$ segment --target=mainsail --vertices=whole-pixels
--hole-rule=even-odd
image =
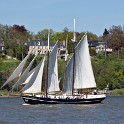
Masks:
[[[37,93],[41,92],[42,81],[43,71],[44,66],[45,56],[44,56],[39,64],[36,68],[31,78],[27,84],[23,87],[22,92],[23,93]]]
[[[20,77],[16,83],[16,85],[15,83],[12,87],[12,90],[16,88],[23,83],[24,83],[28,76],[28,74],[30,70],[30,68],[31,68],[34,61],[37,55],[35,55],[35,56],[32,60],[29,65]]]
[[[72,94],[72,89],[73,85],[72,87],[73,83],[72,85],[73,79],[73,63],[74,57],[73,54],[67,64],[65,72],[65,76],[64,89],[64,93],[67,94]]]
[[[75,48],[74,59],[75,59],[74,62],[74,89],[90,88],[95,88],[96,86],[96,84],[92,68],[91,63],[89,51],[87,37],[87,35],[85,35],[80,41]]]
[[[23,68],[25,65],[25,64],[31,53],[31,51],[23,60],[19,65],[14,71],[8,79],[3,85],[1,88],[2,88],[7,84],[16,78],[19,77],[22,72]]]
[[[58,74],[58,67],[57,58],[57,54],[58,42],[57,42],[51,52],[49,56],[49,60],[47,61],[49,61],[48,65],[49,63],[48,68],[48,87],[47,92],[60,91],[59,87]]]

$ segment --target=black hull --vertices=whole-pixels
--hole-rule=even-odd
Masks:
[[[87,98],[81,99],[59,99],[49,98],[35,97],[31,96],[33,97],[26,96],[22,96],[23,99],[25,103],[30,104],[92,104],[101,103],[101,100],[102,102],[105,98],[106,97],[100,98],[93,98],[85,99]]]

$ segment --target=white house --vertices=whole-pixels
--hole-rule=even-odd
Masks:
[[[105,43],[107,42],[101,41],[94,40],[87,42],[89,43],[89,47],[92,48],[94,48],[96,51],[96,53],[99,53],[103,51],[104,52],[105,51],[109,53],[110,52],[112,52],[112,49],[108,46],[109,45]]]
[[[106,44],[99,44],[99,46],[96,46],[96,53],[99,53],[103,51],[104,52],[105,51],[109,53],[112,52],[112,49],[107,46],[104,45]]]
[[[43,54],[44,54],[48,52],[48,42],[44,42],[43,40],[31,40],[29,44],[29,51],[28,52],[32,51],[33,54],[38,54],[36,53]],[[62,42],[58,42],[58,59],[65,59],[66,61],[68,50],[67,52],[67,47],[65,45],[64,46]],[[50,52],[53,48],[55,44],[51,42],[49,42],[49,50]],[[33,48],[33,52],[32,50]]]
[[[0,51],[4,51],[5,49],[4,42],[1,38],[0,40]]]

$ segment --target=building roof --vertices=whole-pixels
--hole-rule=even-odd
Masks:
[[[94,40],[90,40],[89,42],[88,40],[89,46],[90,47],[94,47],[98,46],[102,44],[105,45],[107,43],[103,41]]]
[[[65,47],[62,42],[59,41],[58,44],[58,48],[63,47]]]
[[[29,44],[29,46],[47,46],[48,44],[49,43],[42,41],[44,40],[31,40]],[[54,44],[50,42],[50,46],[54,46]]]
[[[48,42],[46,42],[42,40],[31,40],[29,44],[29,46],[47,46],[48,44]],[[58,47],[62,47],[63,46],[64,47],[62,43],[63,42],[58,42]],[[51,42],[49,42],[50,47],[52,47],[56,44],[54,43],[50,41]]]

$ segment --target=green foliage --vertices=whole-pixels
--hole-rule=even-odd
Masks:
[[[108,30],[106,28],[103,34],[102,40],[105,40],[114,50],[114,52],[110,54],[107,54],[107,56],[105,59],[105,53],[103,52],[99,53],[101,54],[96,55],[95,50],[91,50],[90,48],[90,53],[92,57],[92,63],[96,81],[97,85],[100,89],[104,89],[109,82],[110,86],[110,89],[117,89],[124,88],[124,41],[124,33],[121,27],[122,26],[111,26],[113,27]],[[11,26],[3,25],[0,24],[0,36],[4,41],[6,51],[7,55],[9,55],[18,59],[21,60],[25,55],[27,52],[28,48],[29,47],[24,45],[25,41],[27,41],[32,38],[32,34],[23,26],[15,25]],[[65,42],[68,35],[68,48],[69,54],[73,52],[74,47],[74,43],[72,41],[73,37],[73,33],[74,32],[70,31],[66,26],[63,31],[64,32],[54,32],[51,28],[50,31],[50,41],[54,42],[55,43],[56,41]],[[19,63],[19,61],[11,60],[7,61],[0,58],[0,82],[3,82],[3,78],[5,80],[15,68]],[[64,74],[66,62],[63,60],[59,60],[59,77],[63,76],[62,77],[60,85],[62,89],[64,79]],[[42,39],[43,41],[47,41],[48,39],[48,29],[44,29],[40,31],[35,35],[34,34],[35,39]],[[90,32],[87,32],[88,38],[88,40],[98,40],[98,36]],[[76,37],[77,43],[79,42],[82,37],[85,33],[86,32],[76,32]],[[42,57],[41,55],[38,55],[33,65],[34,68],[37,64],[38,64]],[[34,56],[33,55],[29,58],[28,63],[31,61]],[[45,77],[46,73],[44,73],[44,79],[45,81]],[[46,62],[45,64],[45,68],[47,66]]]
[[[61,78],[60,83],[60,87],[62,90],[63,86],[64,80],[64,75],[66,63],[63,59],[59,59],[58,62],[58,70],[59,78]]]
[[[26,53],[27,52],[27,48],[24,44],[25,41],[29,41],[27,40],[30,39],[32,37],[30,32],[23,26],[16,25],[10,26],[5,25],[4,27],[4,25],[0,25],[0,38],[2,38],[4,42],[5,46],[5,51],[6,49],[7,54],[12,55],[10,56],[15,57],[21,60],[22,58],[22,54]]]
[[[0,68],[2,66],[3,62],[3,58],[1,56],[0,58]]]
[[[124,89],[116,89],[111,91],[111,95],[124,95]]]
[[[110,89],[114,89],[119,88],[117,89],[124,88],[124,64],[123,60],[116,59],[112,59],[108,57],[106,58],[108,59],[102,58],[97,59],[99,58],[97,58],[92,60],[93,69],[94,71],[95,77],[97,84],[100,89],[104,89],[109,82],[110,85]]]
[[[89,40],[98,40],[98,36],[97,35],[90,32],[87,32],[88,41]]]
[[[121,48],[120,53],[118,54],[120,54],[119,58],[122,59],[124,59],[124,48]]]
[[[8,49],[6,50],[7,54],[7,55],[12,56],[13,56],[14,52],[12,49]]]
[[[50,42],[51,40],[51,35],[55,34],[53,33],[55,32],[51,29],[44,29],[40,31],[35,35],[35,39],[42,39],[44,41],[48,41],[48,32],[50,32]]]
[[[3,60],[3,61],[0,67],[0,72],[5,72],[12,69],[12,71],[17,67],[20,62],[17,60],[11,59],[7,59],[9,60]]]
[[[109,86],[110,90],[117,89],[119,89],[124,88],[124,61],[122,60],[116,59],[111,60],[109,57],[106,59],[102,58],[92,57],[92,63],[95,77],[97,85],[99,89],[104,89],[109,82]],[[0,68],[0,82],[4,82],[17,66],[20,62],[16,60],[4,60],[1,65]],[[64,75],[66,63],[64,60],[58,60],[58,66],[59,74],[59,78],[61,77],[60,87],[62,90],[63,86],[64,80]],[[33,66],[34,67],[38,64],[42,57],[41,55],[38,55],[35,62]],[[47,80],[44,78],[46,77],[46,73],[45,71],[43,78],[43,80]],[[29,61],[32,60],[33,56],[32,55],[29,59]],[[45,64],[45,69],[46,67],[46,62]]]
[[[17,60],[10,59],[8,60],[3,60],[2,64],[0,66],[0,85],[2,85],[8,78],[12,73],[17,66],[18,66],[20,62]]]
[[[95,49],[89,49],[90,55],[92,56],[96,56],[97,54]]]

